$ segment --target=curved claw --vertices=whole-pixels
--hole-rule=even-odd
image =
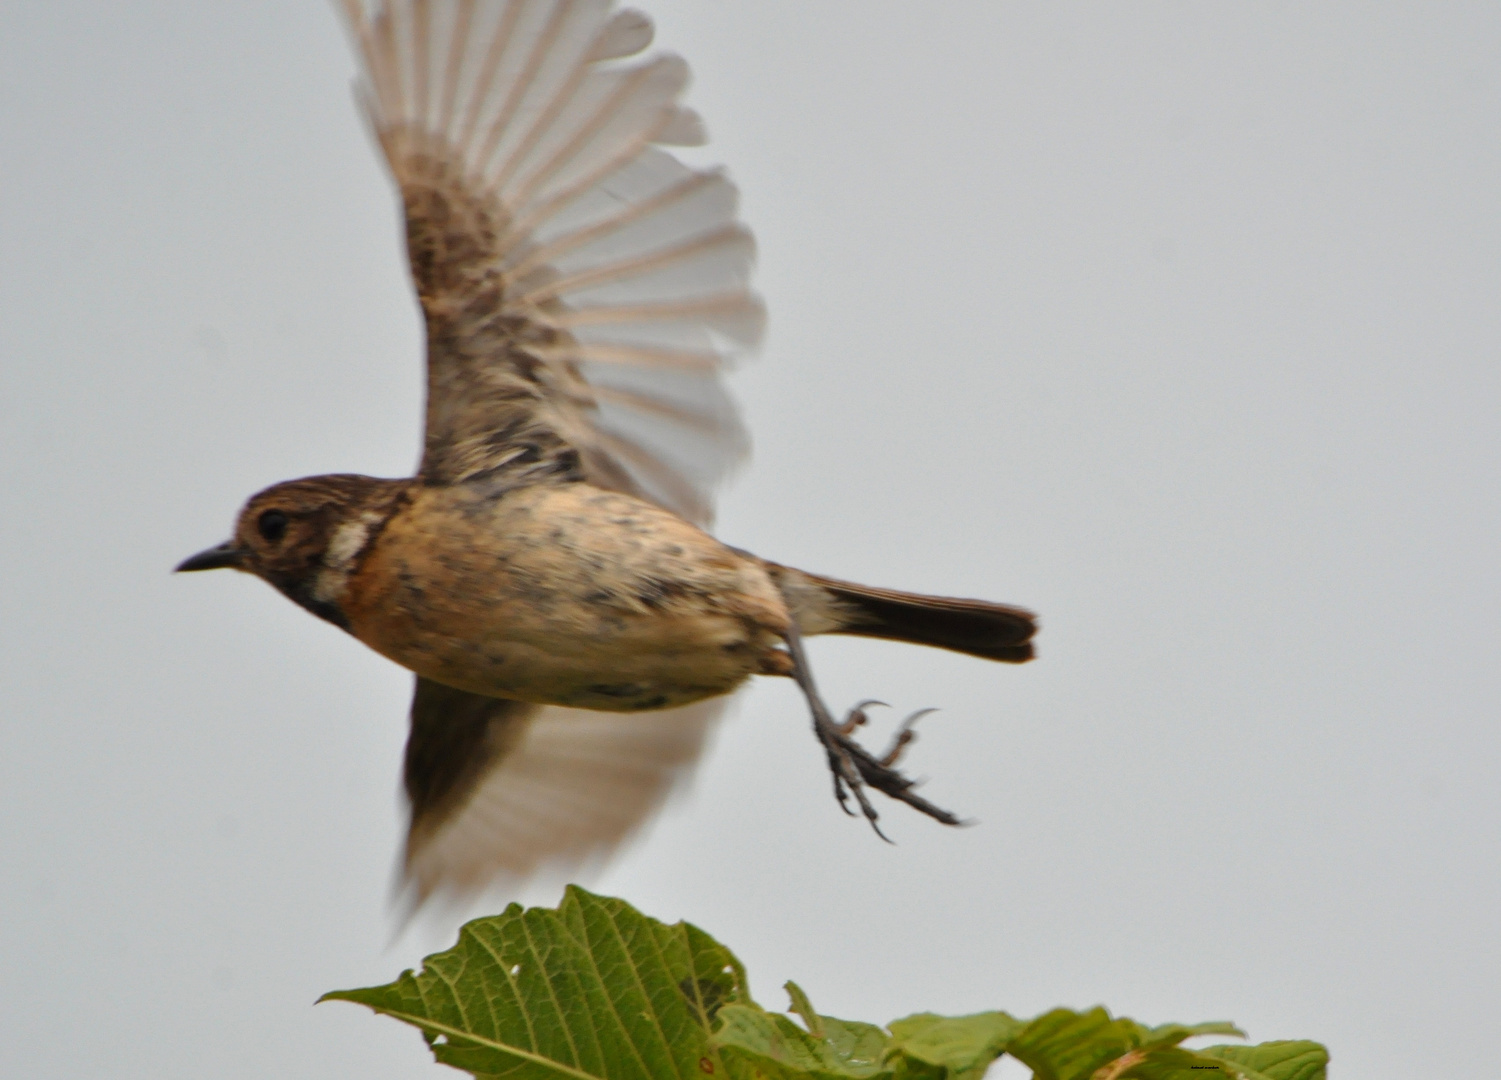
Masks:
[[[852,789],[866,819],[877,836],[889,844],[895,843],[883,832],[878,823],[879,815],[867,797],[864,790],[865,785],[862,783],[858,785],[852,785]]]
[[[835,797],[842,811],[850,816],[854,816],[854,811],[850,808],[848,800],[848,779],[846,775],[847,765],[843,762],[833,746],[826,744],[825,746]]]
[[[868,706],[890,707],[884,702],[873,699],[868,699],[855,705],[847,712],[844,720],[838,727],[839,735],[846,736],[852,734],[857,728],[868,723],[869,718],[865,711]]]
[[[886,750],[879,760],[883,766],[890,767],[896,764],[905,751],[906,747],[916,740],[917,734],[913,728],[918,719],[939,710],[935,708],[926,708],[912,713],[900,724]]]

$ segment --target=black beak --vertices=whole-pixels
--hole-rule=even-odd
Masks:
[[[238,568],[246,552],[234,546],[234,542],[231,540],[193,555],[175,567],[174,572],[198,571],[225,568]]]

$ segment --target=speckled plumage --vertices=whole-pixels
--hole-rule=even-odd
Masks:
[[[648,816],[696,757],[725,695],[755,674],[793,675],[808,695],[838,789],[847,784],[875,822],[860,786],[867,783],[944,821],[958,820],[910,793],[911,782],[849,741],[819,702],[798,645],[802,634],[839,633],[895,638],[1015,663],[1032,657],[1030,613],[987,602],[916,596],[817,577],[726,546],[708,533],[713,485],[744,455],[746,439],[719,377],[728,358],[758,342],[764,314],[748,283],[754,244],[735,218],[736,191],[721,172],[689,169],[661,147],[702,142],[700,121],[678,102],[688,74],[676,56],[630,60],[651,42],[647,18],[603,0],[342,0],[362,65],[361,98],[400,193],[409,261],[427,335],[426,431],[416,477],[320,476],[276,484],[247,501],[231,540],[184,562],[180,570],[232,567],[251,573],[416,675],[404,777],[412,811],[403,869],[416,901],[440,890],[465,891],[609,852]]]
[[[759,561],[737,554],[687,522],[642,500],[582,483],[533,484],[494,498],[470,487],[417,487],[351,576],[339,603],[355,635],[382,654],[429,679],[477,694],[551,705],[619,711],[668,708],[726,693],[771,663],[766,657],[781,645],[789,617],[784,601]]]

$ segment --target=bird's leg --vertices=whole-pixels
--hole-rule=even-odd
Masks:
[[[852,709],[843,723],[837,723],[818,693],[802,644],[800,633],[794,622],[786,633],[788,652],[792,661],[792,675],[807,699],[812,713],[814,730],[827,755],[836,797],[846,812],[852,814],[847,798],[852,793],[864,816],[878,835],[889,841],[878,825],[879,816],[864,791],[867,786],[905,803],[945,824],[958,825],[963,822],[956,816],[913,793],[914,782],[892,767],[905,747],[915,736],[911,729],[916,720],[930,710],[919,712],[905,720],[883,758],[876,758],[852,737],[853,731],[865,722],[864,707],[876,702],[864,702]]]

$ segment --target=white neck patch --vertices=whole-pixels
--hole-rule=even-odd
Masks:
[[[312,592],[315,600],[331,603],[342,598],[356,558],[367,542],[372,529],[380,523],[384,514],[376,511],[365,511],[356,518],[340,525],[335,531],[322,559],[322,566],[317,574]]]

